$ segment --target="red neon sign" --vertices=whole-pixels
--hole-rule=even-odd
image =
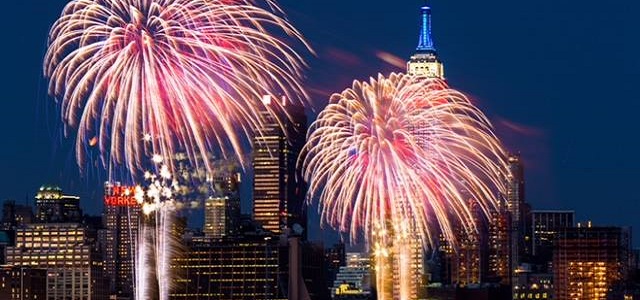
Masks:
[[[130,207],[139,206],[139,205],[134,197],[135,193],[135,187],[119,186],[113,186],[111,195],[105,195],[104,199],[105,205],[110,206],[115,206]]]

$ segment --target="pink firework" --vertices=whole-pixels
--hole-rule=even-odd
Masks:
[[[59,100],[65,129],[77,129],[76,152],[79,165],[83,165],[89,147],[98,147],[103,164],[110,167],[123,165],[135,174],[153,154],[169,159],[178,151],[185,151],[193,161],[209,152],[223,156],[243,154],[243,145],[263,121],[258,112],[264,108],[261,100],[264,95],[285,95],[292,99],[307,98],[299,82],[304,61],[289,45],[299,44],[301,48],[308,49],[299,32],[280,16],[280,10],[271,0],[267,0],[263,8],[248,0],[74,0],[68,3],[50,31],[49,46],[44,63],[44,73],[50,80],[49,92]]]
[[[350,233],[352,240],[362,231],[368,241],[377,233],[394,232],[396,237],[406,234],[418,234],[423,243],[434,242],[434,234],[441,232],[450,241],[455,241],[453,222],[459,222],[469,232],[476,230],[471,207],[477,205],[486,213],[497,207],[497,193],[504,192],[504,179],[508,173],[504,150],[492,130],[490,122],[463,94],[449,88],[444,81],[392,73],[387,79],[381,75],[367,82],[355,81],[352,87],[330,98],[330,102],[310,128],[302,162],[304,179],[309,183],[309,198],[318,197],[323,220],[342,231]]]

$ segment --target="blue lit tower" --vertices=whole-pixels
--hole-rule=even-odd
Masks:
[[[407,64],[407,73],[413,75],[420,75],[435,78],[444,79],[444,75],[443,64],[438,58],[434,44],[434,40],[432,35],[431,18],[431,8],[425,5],[420,8],[421,20],[419,42],[416,49],[416,53],[412,56]]]

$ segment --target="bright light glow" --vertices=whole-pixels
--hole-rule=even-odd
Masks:
[[[149,153],[157,153],[168,159],[179,149],[186,152],[192,162],[196,161],[201,153],[213,153],[219,156],[245,157],[242,146],[265,121],[259,112],[263,106],[261,98],[274,92],[287,95],[289,99],[307,98],[299,81],[305,64],[293,47],[309,49],[299,32],[285,20],[279,7],[271,0],[211,0],[203,1],[181,0],[72,0],[65,7],[60,17],[52,26],[49,36],[49,44],[44,63],[44,73],[49,79],[49,93],[60,101],[65,130],[77,129],[76,155],[79,166],[84,166],[89,146],[96,146],[106,167],[123,166],[133,173],[145,167]],[[202,160],[209,169],[208,160]]]
[[[434,242],[440,232],[452,244],[456,244],[456,236],[453,231],[454,223],[461,225],[466,232],[475,232],[476,228],[471,207],[476,205],[486,214],[497,208],[498,194],[505,191],[504,181],[508,173],[506,154],[486,117],[461,93],[451,89],[443,80],[392,73],[388,78],[381,75],[367,82],[354,81],[352,88],[331,96],[329,105],[320,113],[317,120],[311,125],[301,162],[304,178],[309,184],[308,199],[319,199],[322,221],[350,235],[353,242],[362,232],[373,247],[377,262],[383,263],[385,254],[392,248],[405,264],[400,266],[400,272],[405,273],[410,239],[417,238],[424,247]],[[385,266],[379,265],[376,270],[384,270]],[[390,275],[381,273],[380,280]]]
[[[445,82],[437,79],[391,74],[388,79],[381,75],[369,82],[355,81],[352,88],[331,96],[330,104],[319,114],[318,119],[310,126],[303,164],[303,174],[310,186],[308,197],[319,196],[323,220],[355,237],[361,229],[370,233],[375,223],[380,223],[383,233],[391,229],[384,220],[415,220],[421,233],[430,240],[434,229],[440,228],[448,240],[454,240],[451,217],[457,218],[468,231],[475,230],[470,206],[475,201],[486,213],[497,206],[496,192],[505,191],[503,180],[508,174],[505,151],[493,133],[489,120],[462,94],[449,88]]]

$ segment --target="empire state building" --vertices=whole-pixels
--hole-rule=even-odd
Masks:
[[[431,18],[431,8],[428,6],[424,6],[420,8],[421,20],[421,25],[418,45],[416,49],[416,53],[412,56],[407,64],[407,73],[413,75],[424,76],[434,78],[444,79],[444,70],[442,62],[438,58],[432,35]]]

